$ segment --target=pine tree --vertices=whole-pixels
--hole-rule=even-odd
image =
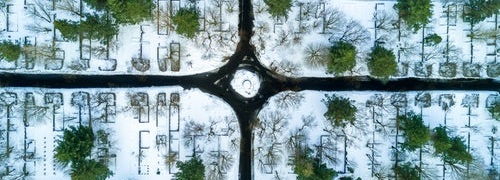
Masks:
[[[329,61],[327,65],[328,69],[327,73],[331,73],[336,75],[348,71],[352,70],[356,64],[356,59],[355,61],[356,53],[356,48],[352,44],[345,42],[339,41],[341,42],[336,42],[330,49],[329,57]]]

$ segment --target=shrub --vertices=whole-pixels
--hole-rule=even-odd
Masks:
[[[433,46],[439,44],[442,40],[442,38],[438,35],[434,33],[434,34],[427,35],[424,39],[424,43],[429,46]]]

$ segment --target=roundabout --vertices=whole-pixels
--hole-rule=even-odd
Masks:
[[[255,96],[259,92],[261,81],[260,82],[260,77],[256,74],[248,70],[241,69],[236,71],[230,83],[232,89],[237,93],[242,96],[246,98],[251,98]]]

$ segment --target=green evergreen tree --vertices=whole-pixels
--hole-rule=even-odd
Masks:
[[[470,7],[469,16],[471,23],[475,24],[480,22],[496,13],[497,13],[500,8],[500,1],[498,0],[467,0],[465,4],[469,7]]]
[[[90,156],[91,151],[94,146],[94,141],[95,139],[93,131],[90,127],[82,126],[74,127],[76,126],[72,126],[64,130],[62,140],[57,140],[57,145],[55,149],[55,154],[54,156],[55,160],[65,167],[71,162],[77,162],[85,160],[86,158]]]
[[[106,0],[82,0],[85,2],[94,9],[99,10],[103,10],[108,9],[108,4],[107,6],[108,1]]]
[[[200,158],[196,156],[185,162],[178,161],[176,166],[179,168],[179,172],[176,173],[175,176],[178,180],[204,180],[205,178],[205,166]]]
[[[347,98],[339,97],[334,95],[332,96],[325,96],[327,97],[323,101],[327,107],[327,112],[324,113],[324,117],[331,122],[333,126],[337,127],[339,126],[344,127],[348,124],[354,124],[354,123],[356,119],[355,114],[356,116],[357,109],[351,102],[349,98]]]
[[[294,173],[297,174],[297,180],[321,180],[332,179],[338,175],[333,169],[327,167],[325,163],[321,163],[321,160],[312,156],[312,150],[307,147],[305,151],[301,150],[297,150],[295,155],[294,164]]]
[[[111,39],[117,34],[118,34],[118,27],[116,24],[112,23],[110,19],[103,15],[93,14],[86,14],[85,16],[86,20],[81,23],[80,30],[87,34],[87,35],[90,39],[99,40],[103,43]]]
[[[195,37],[195,36],[198,31],[200,27],[199,18],[199,14],[195,8],[180,8],[172,19],[173,23],[176,27],[175,31],[179,34],[186,36],[186,37],[191,38]]]
[[[112,15],[115,19],[118,24],[136,24],[148,20],[152,19],[152,11],[155,6],[154,2],[151,0],[108,0],[108,6],[110,11]]]
[[[329,61],[327,65],[328,70],[327,71],[327,72],[335,75],[340,74],[353,69],[356,64],[356,47],[351,44],[346,42],[340,41],[341,42],[336,42],[330,49],[329,57]]]
[[[113,176],[113,172],[109,170],[109,168],[102,162],[91,159],[89,160],[83,160],[75,162],[72,165],[70,174],[72,180],[104,180],[109,177]]]
[[[368,63],[367,63],[369,71],[371,75],[385,79],[389,78],[388,77],[397,73],[397,64],[395,60],[395,56],[393,52],[381,46],[376,46],[371,50],[373,51],[369,54]]]
[[[79,34],[81,30],[80,28],[80,24],[77,22],[64,19],[65,20],[56,20],[54,23],[54,25],[55,29],[59,30],[59,31],[64,39],[71,41],[75,41],[78,40]]]
[[[419,173],[419,168],[409,163],[404,163],[406,164],[399,165],[394,167],[394,171],[397,175],[397,179],[408,180],[420,180]]]
[[[14,43],[10,41],[2,41],[0,44],[0,59],[4,59],[7,61],[15,61],[18,59],[19,59],[21,52],[21,47],[18,43]]]
[[[429,23],[432,16],[432,5],[430,0],[398,0],[394,7],[398,10],[398,14],[401,19],[405,21],[408,26],[409,27],[415,32],[422,28],[425,25]]]
[[[426,126],[424,124],[421,116],[417,115],[412,112],[410,112],[405,115],[399,116],[398,119],[398,125],[401,130],[403,130],[403,137],[405,138],[405,142],[402,145],[402,147],[411,151],[413,151],[426,143],[430,140],[430,129]]]
[[[434,134],[432,135],[432,139],[434,143],[434,148],[437,154],[442,154],[445,162],[452,164],[460,163],[463,164],[472,162],[472,155],[467,151],[467,147],[464,143],[461,137],[457,136],[453,137],[449,137],[446,131],[446,127],[440,126],[435,128],[434,129]]]
[[[264,0],[264,2],[269,8],[268,7],[268,12],[274,17],[287,17],[290,10],[292,6],[292,1],[290,0]]]

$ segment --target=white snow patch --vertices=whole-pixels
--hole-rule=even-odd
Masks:
[[[234,90],[239,94],[247,98],[250,98],[254,96],[258,93],[260,86],[260,79],[258,75],[254,73],[247,70],[238,70],[234,75],[233,79],[231,81],[231,85]]]

